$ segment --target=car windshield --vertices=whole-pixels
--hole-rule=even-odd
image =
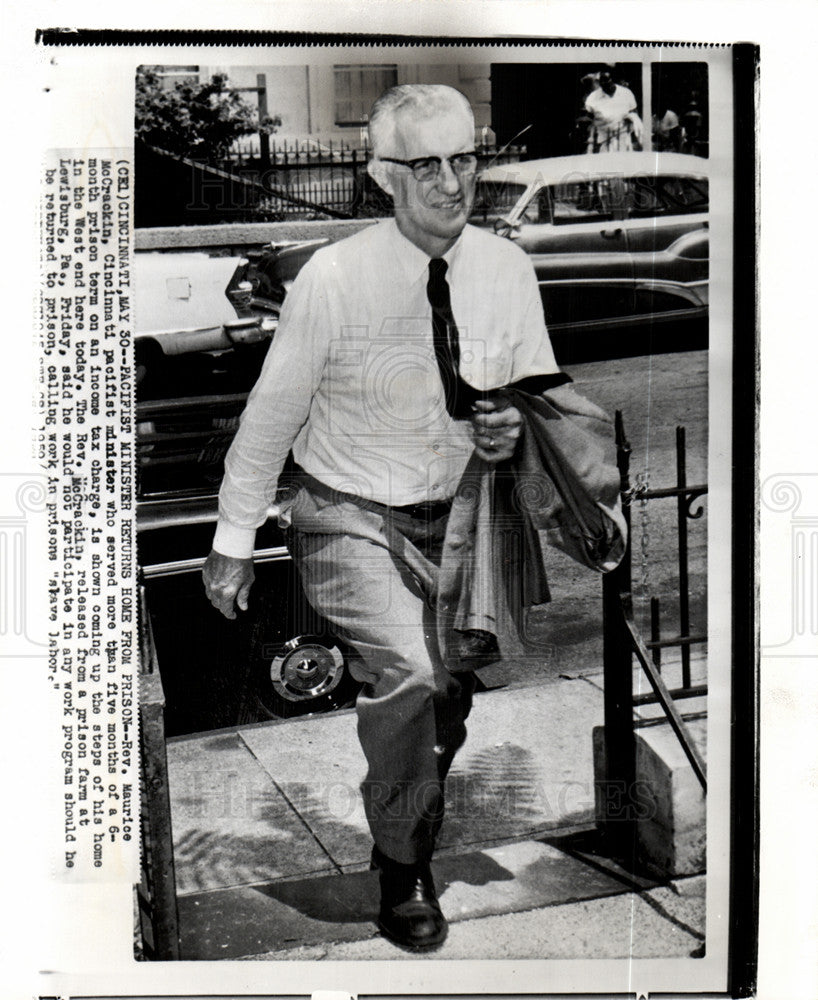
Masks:
[[[474,221],[488,221],[508,215],[525,191],[527,186],[519,183],[486,181],[478,180],[472,217]]]

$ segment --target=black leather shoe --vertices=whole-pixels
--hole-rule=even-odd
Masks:
[[[386,857],[377,848],[373,848],[371,868],[379,869],[381,900],[379,916],[377,924],[380,931],[395,944],[412,951],[430,950],[441,945],[447,936],[448,926],[439,906],[429,863],[403,864]]]

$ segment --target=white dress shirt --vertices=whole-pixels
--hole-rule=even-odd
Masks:
[[[403,505],[452,497],[472,449],[470,423],[449,417],[433,345],[431,308],[426,295],[429,257],[401,234],[392,218],[316,252],[300,272],[285,301],[277,330],[225,462],[214,548],[225,556],[251,557],[256,529],[269,514],[282,467],[290,448],[299,466],[329,486],[389,505]],[[514,243],[468,225],[446,256],[453,312],[460,336],[461,376],[478,390],[493,389],[530,375],[559,372],[545,326],[537,281],[530,258]]]
[[[633,94],[628,87],[617,84],[612,95],[607,94],[601,86],[590,93],[586,99],[585,108],[593,114],[593,125],[591,137],[591,151],[627,151],[633,148],[631,132],[639,132],[642,123],[635,114],[637,104]]]

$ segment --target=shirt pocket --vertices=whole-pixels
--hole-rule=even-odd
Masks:
[[[460,345],[460,372],[462,377],[475,388],[482,390],[496,388],[506,385],[511,379],[513,367],[513,354],[508,333],[505,329],[491,339],[475,337],[462,338]]]

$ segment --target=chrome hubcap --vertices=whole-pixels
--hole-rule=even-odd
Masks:
[[[340,650],[335,646],[330,647],[309,637],[297,637],[287,642],[271,664],[270,675],[273,688],[284,699],[295,702],[311,700],[331,692],[341,680],[344,660]]]

